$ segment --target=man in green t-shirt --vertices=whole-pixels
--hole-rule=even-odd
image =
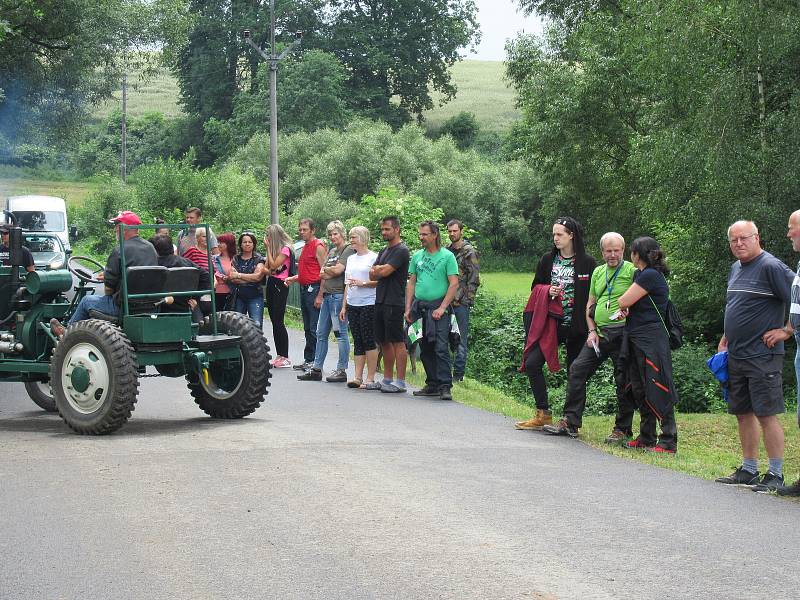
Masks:
[[[443,400],[451,400],[452,375],[449,342],[451,303],[458,289],[458,266],[454,254],[441,246],[439,227],[435,222],[425,221],[419,225],[419,238],[423,248],[412,256],[409,266],[409,278],[406,288],[405,318],[409,324],[421,318],[423,323],[423,336],[420,340],[421,358],[426,374],[426,384],[422,389],[414,392],[415,396],[438,396]]]
[[[550,434],[577,437],[586,403],[586,385],[589,379],[609,356],[613,360],[618,405],[614,429],[606,439],[607,443],[622,443],[631,437],[631,429],[635,405],[625,392],[626,383],[625,367],[619,359],[625,323],[625,319],[611,320],[618,310],[618,300],[632,284],[635,268],[632,263],[624,260],[625,240],[619,233],[609,232],[602,236],[600,243],[604,263],[594,269],[591,279],[586,316],[589,332],[586,343],[569,369],[567,393],[563,417],[557,424],[544,426],[543,431]]]

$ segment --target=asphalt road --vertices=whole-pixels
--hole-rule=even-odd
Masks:
[[[57,416],[43,414],[27,398],[20,383],[0,386],[0,599],[85,598],[268,598],[291,599],[427,598],[792,598],[800,587],[799,504],[608,456],[573,440],[514,430],[510,419],[436,400],[347,390],[343,385],[296,381],[292,370],[275,371],[268,400],[253,416],[240,421],[213,421],[195,407],[180,379],[143,378],[137,408],[130,422],[114,436],[84,437],[71,434]]]

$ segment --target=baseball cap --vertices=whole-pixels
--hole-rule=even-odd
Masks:
[[[122,223],[128,225],[141,225],[142,222],[138,215],[131,211],[122,211],[116,216],[112,218],[108,221],[109,224],[114,225],[118,223]]]

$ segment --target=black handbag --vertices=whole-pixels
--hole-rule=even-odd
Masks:
[[[666,314],[663,316],[650,295],[651,302],[659,316],[668,335],[670,347],[673,350],[679,349],[683,343],[684,331],[682,321],[678,313],[676,308],[670,299],[667,300],[667,307]]]

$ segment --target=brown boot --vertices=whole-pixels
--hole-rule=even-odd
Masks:
[[[544,425],[552,424],[552,414],[550,410],[537,409],[535,416],[529,420],[517,422],[515,425],[516,428],[522,430],[541,430]]]

